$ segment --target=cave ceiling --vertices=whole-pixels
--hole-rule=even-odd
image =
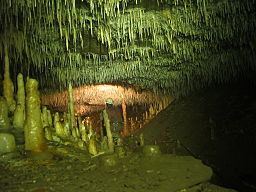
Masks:
[[[20,72],[38,79],[42,88],[53,89],[66,87],[69,81],[74,85],[106,83],[133,84],[143,88],[167,90],[180,94],[185,94],[192,90],[209,85],[214,82],[222,83],[230,81],[237,76],[244,74],[248,71],[255,71],[256,21],[256,0],[43,0],[0,0],[0,57],[4,57],[6,51],[9,52],[10,65],[13,76]]]

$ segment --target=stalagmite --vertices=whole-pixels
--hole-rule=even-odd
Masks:
[[[23,128],[25,120],[25,92],[23,76],[20,72],[17,77],[17,84],[18,88],[17,93],[17,105],[14,113],[13,122],[13,127],[20,130],[23,130]]]
[[[50,141],[53,141],[52,129],[50,127],[46,127],[45,130],[45,138]]]
[[[56,124],[59,120],[60,122],[60,116],[58,112],[57,111],[54,115],[54,117],[53,122],[54,120],[53,124],[56,129]]]
[[[50,126],[49,125],[48,119],[48,115],[46,106],[43,106],[41,115],[43,128]]]
[[[78,119],[78,126],[79,134],[82,140],[85,141],[87,140],[87,137],[86,139],[87,135],[85,126],[82,121],[81,116],[79,116]]]
[[[11,128],[10,125],[10,121],[8,117],[8,105],[6,99],[4,97],[0,97],[0,130],[3,129],[7,129]]]
[[[15,139],[13,135],[8,133],[0,133],[0,155],[6,153],[12,152],[16,150],[16,148]]]
[[[82,123],[82,119],[81,116],[77,116],[79,117],[77,118],[79,131],[81,132],[82,128],[83,130],[84,124]]]
[[[88,140],[88,135],[86,131],[84,124],[83,127],[80,128],[81,135],[81,139],[85,142],[89,141]]]
[[[47,110],[47,115],[48,123],[50,127],[53,127],[52,118],[51,111],[49,110]]]
[[[71,128],[72,133],[74,132],[73,130],[75,126],[75,121],[74,106],[73,92],[71,83],[69,83],[68,88],[68,115],[67,113],[68,117],[68,119],[70,130]]]
[[[9,111],[12,112],[14,112],[16,105],[14,98],[14,88],[12,80],[10,79],[9,64],[9,60],[8,49],[6,45],[4,47],[5,58],[4,56],[5,68],[4,74],[3,87],[3,94],[7,102]]]
[[[63,125],[58,121],[56,123],[56,128],[55,126],[56,130],[56,135],[61,138],[63,138],[67,137],[66,133],[65,133]]]
[[[72,128],[71,130],[71,134],[73,137],[73,138],[77,139],[77,133],[76,128]]]
[[[105,124],[108,141],[108,144],[109,152],[114,152],[114,145],[113,138],[110,125],[110,122],[106,109],[104,109],[103,112],[104,126]]]
[[[61,121],[60,120],[59,113],[57,111],[54,115],[54,127],[56,130],[56,126],[57,122]]]
[[[76,133],[76,137],[80,139],[81,135],[80,131],[78,127],[73,128],[75,129]]]
[[[67,114],[65,111],[63,114],[63,124],[65,135],[70,136],[71,135],[71,131],[69,125],[69,123],[67,118]]]
[[[107,136],[104,136],[101,140],[100,146],[101,150],[101,151],[106,152],[104,151],[108,151],[108,140]]]
[[[98,152],[97,151],[96,143],[95,136],[94,136],[92,137],[91,137],[89,141],[88,148],[89,153],[93,155],[97,155]]]
[[[25,150],[37,151],[41,151],[45,149],[46,145],[44,136],[44,132],[41,120],[40,99],[38,88],[38,82],[34,79],[28,79],[26,85],[26,117],[24,129],[25,135]]]
[[[144,146],[144,136],[142,132],[139,136],[140,144],[140,146]]]
[[[123,136],[128,136],[129,132],[128,128],[127,127],[127,113],[125,100],[123,100],[122,103],[122,108],[123,122],[124,126],[123,124],[123,131],[122,132]]]

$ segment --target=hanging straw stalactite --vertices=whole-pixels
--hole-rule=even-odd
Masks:
[[[143,88],[148,88],[152,90],[166,90],[177,95],[185,95],[195,89],[206,86],[216,81],[222,83],[230,80],[235,77],[225,70],[231,68],[231,73],[238,75],[247,70],[256,69],[253,60],[255,49],[251,52],[251,45],[256,39],[254,31],[256,26],[255,15],[256,0],[221,1],[199,0],[195,1],[187,0],[182,1],[176,0],[171,3],[166,0],[158,1],[152,4],[145,1],[131,0],[116,0],[106,1],[102,0],[74,1],[27,1],[25,3],[18,0],[12,2],[2,1],[0,5],[0,19],[2,28],[0,39],[0,44],[8,47],[11,64],[13,69],[17,68],[21,64],[34,74],[38,73],[42,74],[40,81],[41,87],[55,89],[57,84],[60,90],[68,87],[68,82],[76,82],[76,85],[98,83],[125,82],[138,85]],[[0,56],[4,55],[5,49],[0,45]],[[199,74],[201,81],[196,80]],[[227,55],[227,59],[223,59],[223,55]]]

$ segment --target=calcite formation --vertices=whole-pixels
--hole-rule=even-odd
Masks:
[[[17,105],[14,113],[13,122],[13,127],[20,130],[24,130],[23,129],[25,118],[25,90],[24,85],[23,76],[20,72],[17,77],[17,84],[18,88],[17,93]]]
[[[28,79],[26,85],[26,118],[24,130],[25,134],[25,149],[27,150],[36,151],[40,151],[44,150],[46,146],[43,127],[41,119],[40,98],[38,88],[38,82],[34,79]]]

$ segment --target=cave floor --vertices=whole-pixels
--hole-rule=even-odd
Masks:
[[[82,151],[63,146],[51,147],[48,152],[27,154],[23,158],[17,156],[13,158],[7,163],[1,165],[1,183],[2,191],[173,191],[197,184],[210,178],[211,174],[211,169],[203,165],[197,160],[191,157],[176,157],[168,155],[162,155],[158,157],[150,158],[142,158],[140,155],[131,153],[124,158],[116,160],[116,165],[106,166],[103,156],[98,158],[92,158]]]
[[[15,153],[8,154],[2,157],[0,167],[1,172],[0,177],[0,191],[8,192],[15,191],[35,192],[58,191],[90,191],[94,192],[115,191],[121,192],[138,191],[142,192],[144,191],[161,192],[188,191],[192,192],[201,191],[207,192],[220,191],[227,192],[232,190],[225,189],[209,183],[212,174],[212,170],[200,161],[191,156],[179,156],[168,154],[161,154],[154,156],[144,156],[137,148],[137,152],[128,152],[123,158],[117,158],[117,154],[111,155],[104,155],[92,158],[83,151],[69,146],[59,145],[49,145],[48,151],[40,153],[23,153],[22,147]]]

